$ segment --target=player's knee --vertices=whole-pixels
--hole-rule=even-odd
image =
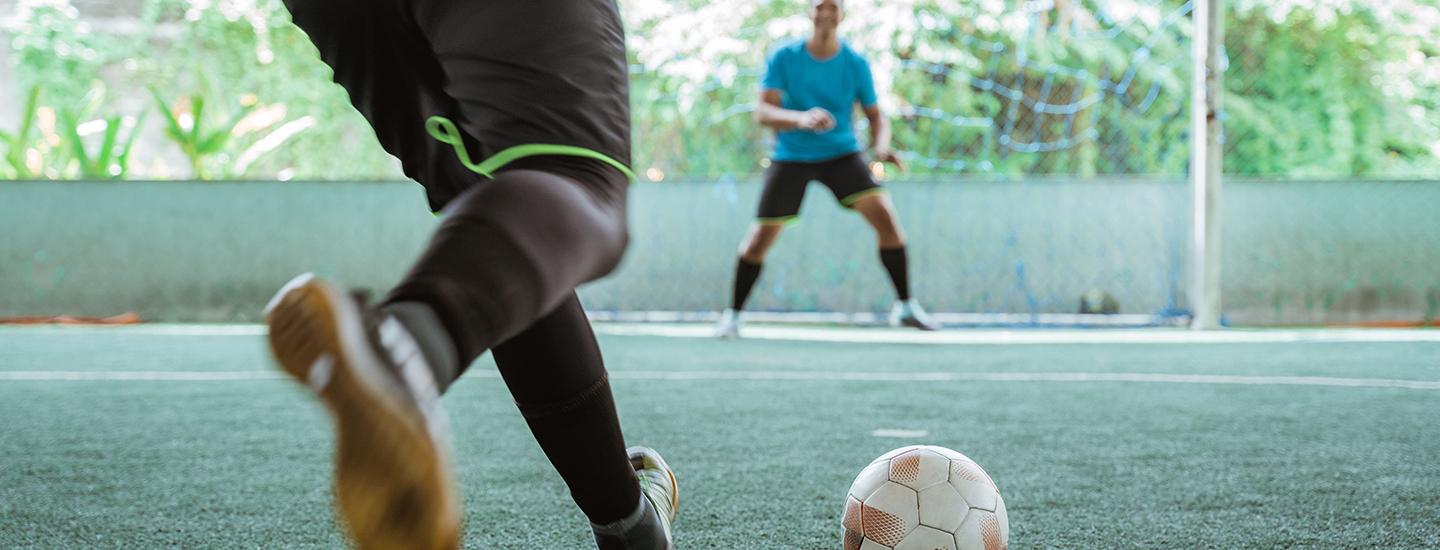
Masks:
[[[905,241],[905,235],[902,229],[892,221],[891,223],[887,223],[877,228],[877,232],[881,240],[893,245],[903,245]]]
[[[884,216],[867,218],[871,226],[881,247],[889,248],[903,245],[904,239],[904,235],[899,226]]]
[[[747,262],[758,263],[762,261],[777,238],[781,227],[777,225],[757,224],[750,232],[740,248],[740,254]]]
[[[882,230],[877,227],[877,235],[881,248],[893,248],[905,246],[906,242],[905,234],[901,231],[899,227],[892,225]]]
[[[629,245],[630,239],[629,232],[622,219],[618,228],[614,227],[605,228],[601,237],[598,244],[601,261],[597,278],[611,273],[619,266]]]
[[[741,246],[740,253],[741,258],[750,263],[762,263],[765,257],[767,251],[765,247],[753,245]]]
[[[606,199],[570,179],[539,171],[517,170],[503,173],[492,180],[483,182],[456,200],[446,211],[446,216],[458,222],[467,219],[490,225],[510,234],[535,235],[534,240],[559,253],[567,255],[581,264],[589,276],[598,277],[611,272],[619,265],[630,240],[623,203]]]

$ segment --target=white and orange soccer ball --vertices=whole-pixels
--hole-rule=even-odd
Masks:
[[[876,459],[857,476],[848,493],[842,523],[844,530],[843,549],[848,550],[1003,550],[1008,548],[1009,528],[1003,499],[991,478],[979,465],[961,453],[939,446],[910,446],[896,449]]]

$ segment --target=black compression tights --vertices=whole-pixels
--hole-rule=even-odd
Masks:
[[[536,439],[570,489],[575,502],[593,523],[609,523],[632,513],[639,499],[638,484],[625,452],[625,446],[601,354],[574,288],[613,269],[626,245],[624,202],[607,193],[592,191],[571,178],[530,169],[508,171],[462,194],[445,210],[445,219],[419,261],[385,301],[425,303],[434,311],[457,346],[461,370],[487,349],[492,350],[501,374]],[[563,161],[538,159],[526,165]]]
[[[595,174],[585,174],[573,160],[554,157],[536,157],[515,162],[520,168],[502,172],[493,180],[479,182],[451,202],[443,211],[444,218],[423,254],[385,301],[420,301],[433,308],[454,339],[462,368],[489,349],[516,336],[573,295],[575,287],[611,272],[618,263],[628,242],[625,214],[625,179],[619,172],[606,173],[607,168],[594,168]],[[549,165],[569,177],[539,170]]]

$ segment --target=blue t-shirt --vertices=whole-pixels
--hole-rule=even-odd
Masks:
[[[836,123],[830,131],[820,132],[799,129],[779,131],[773,159],[779,161],[818,162],[860,151],[860,146],[853,129],[852,121],[855,102],[867,108],[876,104],[876,94],[869,65],[862,56],[842,40],[838,54],[824,60],[816,60],[808,50],[804,39],[798,39],[780,46],[771,53],[761,85],[764,90],[772,89],[781,92],[781,105],[784,109],[803,111],[816,107],[823,108],[831,113]]]

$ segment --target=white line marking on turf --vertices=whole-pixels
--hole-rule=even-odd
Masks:
[[[761,340],[893,344],[1008,345],[1107,344],[1227,344],[1262,343],[1440,343],[1440,329],[1238,329],[1211,331],[1194,331],[1170,328],[1118,329],[963,329],[922,332],[907,329],[765,325],[750,325],[743,330],[744,338]],[[230,336],[251,337],[267,335],[266,326],[256,324],[143,324],[120,326],[27,326],[5,327],[1,334],[62,334],[82,336],[101,334],[167,336]],[[678,338],[713,338],[713,326],[708,324],[595,323],[596,333],[617,336],[652,336]]]
[[[0,371],[0,380],[19,381],[234,381],[267,380],[287,378],[281,373],[270,371]]]
[[[928,332],[900,329],[837,327],[767,326],[748,326],[741,332],[746,339],[855,343],[998,345],[1109,344],[1223,344],[1246,343],[1375,343],[1440,342],[1440,330],[1407,329],[1222,330],[1218,331],[1194,331],[1179,329],[1033,329],[1023,330],[969,329]],[[711,325],[597,324],[594,329],[601,334],[629,336],[657,336],[679,338],[714,338]]]
[[[877,429],[871,432],[871,436],[883,438],[900,438],[907,439],[920,438],[928,436],[928,430],[892,429]]]
[[[1030,372],[997,373],[993,372],[844,372],[822,371],[612,371],[611,378],[650,380],[768,381],[841,381],[920,382],[972,381],[997,382],[1115,382],[1243,385],[1283,385],[1396,388],[1427,390],[1440,390],[1440,381],[1392,379],[1291,376],[1250,376],[1140,373]]]
[[[33,334],[37,333],[88,336],[100,334],[163,336],[265,336],[268,332],[267,326],[258,324],[141,324],[132,325],[97,326],[93,325],[18,325],[2,327],[6,331],[11,331],[15,334]]]
[[[775,381],[934,382],[1120,382],[1143,383],[1345,387],[1391,388],[1440,391],[1440,381],[1395,379],[1297,376],[1258,376],[1134,373],[1040,372],[847,372],[825,371],[621,371],[610,372],[611,379],[662,381]],[[283,373],[268,371],[0,371],[0,380],[25,381],[235,381],[285,379]],[[471,378],[499,379],[498,372],[480,369],[464,375]]]

